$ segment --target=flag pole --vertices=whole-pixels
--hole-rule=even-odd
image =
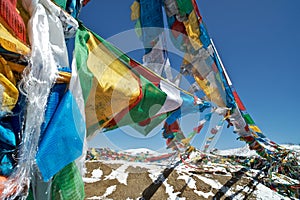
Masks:
[[[230,87],[232,86],[232,83],[228,75],[226,70],[220,57],[216,48],[212,39],[210,39],[211,43],[215,53],[216,53],[216,55],[219,61],[224,72],[225,77]]]

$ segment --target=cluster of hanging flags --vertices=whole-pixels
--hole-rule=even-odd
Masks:
[[[278,162],[291,178],[299,175],[299,169],[291,164],[296,162],[291,153],[265,137],[249,115],[233,87],[228,77],[205,27],[195,0],[147,0],[133,1],[131,19],[136,21],[136,33],[145,46],[144,65],[135,61],[76,20],[81,9],[89,0],[38,0],[0,0],[0,103],[0,199],[24,198],[31,199],[84,199],[84,186],[81,172],[86,150],[84,146],[87,140],[100,131],[107,131],[129,125],[145,136],[164,121],[163,136],[171,148],[174,141],[188,144],[210,119],[213,114],[222,116],[220,121],[210,129],[210,135],[205,142],[204,150],[208,151],[212,140],[226,122],[230,126],[234,126],[234,132],[238,134],[240,139],[246,141],[249,146],[271,162]],[[170,29],[169,36],[176,47],[185,53],[181,69],[182,75],[191,74],[195,81],[189,91],[193,93],[201,89],[206,96],[201,99],[179,87],[181,73],[173,79],[165,39],[165,25]],[[180,126],[179,120],[182,116],[192,113],[204,112],[207,108],[211,110],[185,138]],[[69,64],[66,43],[71,38],[75,38],[75,47],[73,53],[73,62]],[[164,24],[164,14],[166,14],[167,24]],[[163,72],[166,78],[162,78]]]
[[[189,91],[194,92],[201,89],[210,102],[217,106],[219,111],[222,109],[218,114],[224,117],[214,126],[210,130],[208,136],[203,147],[204,151],[208,150],[217,133],[221,130],[225,122],[234,127],[234,132],[239,135],[239,139],[248,143],[250,148],[254,150],[261,156],[267,158],[270,163],[279,163],[289,177],[293,177],[300,172],[299,167],[292,164],[296,159],[293,153],[277,144],[266,137],[255,123],[243,105],[228,76],[216,50],[212,40],[209,36],[195,0],[173,0],[157,1],[135,0],[131,7],[132,13],[130,18],[136,22],[135,28],[138,36],[143,43],[145,50],[144,61],[147,68],[151,60],[155,63],[159,63],[158,56],[153,55],[157,49],[162,49],[161,54],[167,56],[164,40],[164,36],[168,31],[174,46],[185,53],[181,69],[182,74],[188,74],[193,76],[195,81]],[[167,134],[173,126],[167,118],[165,125],[165,129],[164,133]],[[181,128],[176,128],[173,132],[175,133],[174,138]],[[167,19],[166,25],[164,23],[164,13]],[[150,66],[153,71],[160,71],[162,70],[154,69]],[[168,30],[163,30],[167,26]],[[289,162],[286,160],[294,160]],[[167,57],[165,59],[169,62]]]

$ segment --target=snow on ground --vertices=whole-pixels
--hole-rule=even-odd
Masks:
[[[144,153],[144,154],[155,155],[155,156],[157,155],[161,155],[161,154],[153,150],[152,150],[145,148],[138,148],[136,149],[131,149],[123,150],[122,152],[131,154],[132,155],[136,155]]]
[[[245,147],[231,149],[221,150],[217,149],[213,151],[214,153],[215,154],[224,156],[233,155],[249,157],[252,156],[258,156],[257,154],[254,150],[250,150],[248,145],[243,146]],[[282,144],[281,146],[287,149],[293,150],[299,153],[300,153],[300,145],[288,144]]]
[[[109,180],[116,179],[121,184],[127,185],[127,180],[129,172],[127,170],[128,167],[139,167],[147,170],[152,181],[160,181],[165,186],[166,192],[171,200],[186,199],[183,197],[178,197],[178,192],[175,192],[172,184],[168,181],[168,177],[164,177],[162,173],[171,163],[167,160],[161,163],[131,162],[120,160],[104,160],[106,161],[99,161],[106,164],[119,164],[120,166],[116,169],[112,170],[110,174],[103,177],[103,172],[99,169],[95,169],[90,173],[92,174],[91,178],[84,178],[84,182],[91,183],[101,180]],[[205,192],[197,190],[195,177],[217,190],[225,189],[224,187],[220,182],[205,174],[194,174],[191,177],[190,171],[191,169],[186,166],[181,162],[175,169],[178,176],[177,180],[183,180],[188,188],[192,189],[196,194],[204,198],[211,198],[214,194],[212,190]],[[264,185],[254,180],[255,189],[253,192],[257,199],[265,200],[270,199],[278,200],[285,199],[290,199],[273,191]],[[204,170],[219,171],[230,176],[230,173],[240,170],[243,166],[235,165],[229,166],[229,170],[221,163],[208,163],[202,166]],[[243,147],[229,150],[220,150],[214,151],[215,154],[224,155],[253,156],[258,156],[255,152],[249,149],[247,145]],[[238,185],[233,188],[229,188],[224,190],[225,195],[231,199],[241,199],[245,198],[244,194],[235,191],[251,192],[252,189],[246,185]],[[125,150],[124,152],[134,155],[142,153],[145,153],[153,155],[159,155],[159,153],[145,148],[141,148],[139,149],[135,149]],[[116,189],[116,184],[106,188],[106,191],[104,195],[97,197],[92,197],[88,199],[107,199],[107,196],[113,193]],[[285,145],[284,148],[292,149],[300,152],[300,146],[296,145]],[[250,177],[256,170],[250,170],[246,173]],[[176,158],[172,163],[176,163],[180,159]],[[98,161],[89,161],[92,162],[100,162]],[[278,181],[280,182],[280,176]]]
[[[99,181],[101,180],[99,179],[91,177],[93,178],[91,178],[83,177],[83,181],[86,183],[93,183]]]
[[[126,170],[129,166],[128,164],[124,164],[122,165],[118,168],[117,169],[112,171],[110,174],[111,175],[106,176],[104,180],[111,180],[116,179],[121,183],[127,185],[127,182],[128,172],[126,172]]]
[[[268,199],[277,200],[290,200],[290,198],[286,197],[283,196],[273,191],[269,188],[262,184],[259,184],[256,186],[257,188],[258,189],[253,192],[255,193],[258,200],[270,200]]]
[[[294,150],[295,151],[300,152],[300,145],[288,144],[282,144],[284,145],[280,145],[288,149]]]
[[[286,144],[281,146],[285,147],[283,148],[289,149],[295,151],[298,159],[300,159],[300,145]]]
[[[90,178],[83,177],[84,182],[91,183],[96,182],[101,180],[101,175],[102,177],[103,173],[101,169],[94,169],[92,172],[92,177]]]
[[[92,177],[99,178],[100,179],[103,174],[102,170],[100,169],[95,169],[94,171],[93,169],[92,176]]]
[[[123,161],[100,161],[107,164],[121,164],[121,166],[114,170],[108,175],[104,177],[103,176],[100,171],[97,170],[92,172],[92,178],[84,178],[84,182],[90,183],[93,179],[96,181],[102,177],[103,180],[114,179],[118,180],[122,184],[127,184],[128,172],[125,171],[129,166],[136,167],[140,167],[146,169],[149,173],[149,177],[155,182],[161,181],[161,182],[165,187],[170,200],[174,200],[185,199],[184,197],[180,198],[178,196],[178,192],[175,192],[173,187],[168,181],[168,177],[164,177],[161,173],[167,166],[156,163],[131,162]],[[214,196],[212,190],[205,192],[196,189],[196,180],[192,178],[189,171],[192,170],[181,163],[175,169],[178,174],[178,180],[182,180],[186,182],[187,187],[191,188],[195,193],[203,198],[210,198]],[[257,199],[264,199],[262,200],[271,199],[278,200],[285,199],[289,199],[282,196],[273,191],[269,188],[257,182],[255,182],[256,187],[255,192]],[[224,187],[219,181],[212,178],[203,174],[194,174],[193,176],[211,186],[211,188],[218,189],[216,190],[224,189]],[[230,197],[233,199],[242,199],[245,197],[240,193],[236,193],[233,188],[225,189],[225,196]],[[117,189],[115,185],[107,188],[105,194],[101,196],[89,198],[90,199],[107,199],[106,197]],[[246,186],[237,186],[235,190],[240,190],[246,192],[252,190]],[[222,166],[220,163],[219,167],[218,164],[214,163],[214,166],[218,167],[221,170]]]
[[[187,184],[188,187],[195,190],[193,191],[198,195],[203,197],[207,199],[212,196],[214,196],[214,194],[210,191],[206,193],[202,191],[197,190],[196,183],[196,181],[192,178],[186,174],[182,174],[178,177],[179,181],[180,179],[184,180]],[[213,184],[215,184],[214,182]]]
[[[257,156],[257,154],[254,150],[250,150],[248,145],[245,145],[244,147],[232,149],[222,150],[218,150],[214,151],[214,153],[220,155],[224,156],[233,155],[249,157],[253,156]]]

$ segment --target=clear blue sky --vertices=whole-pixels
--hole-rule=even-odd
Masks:
[[[213,39],[223,62],[234,85],[248,111],[256,123],[268,137],[278,143],[300,143],[300,132],[298,126],[300,122],[300,95],[299,82],[300,66],[299,62],[300,52],[300,0],[255,0],[251,1],[229,0],[224,1],[214,0],[198,0],[198,6],[209,33]],[[130,21],[130,6],[134,0],[110,1],[102,1],[92,0],[87,6],[82,9],[79,19],[89,28],[104,38],[109,38],[115,35],[133,28],[134,23]],[[151,148],[152,144],[154,149],[165,145],[164,141],[159,134],[146,138],[130,141],[130,138],[118,131],[105,134],[114,144],[123,148],[136,148],[145,146]],[[225,128],[215,147],[223,149],[242,146],[245,144],[236,140],[236,135]],[[91,144],[100,146],[104,145],[103,138],[99,137],[94,138]],[[140,61],[143,50],[129,54],[135,59]],[[202,144],[204,132],[202,136],[198,136],[193,143]],[[192,115],[185,120],[188,127],[193,126],[188,122],[189,118],[193,119]],[[171,64],[178,66],[180,63],[176,61]]]

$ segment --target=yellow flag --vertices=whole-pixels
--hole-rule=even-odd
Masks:
[[[199,23],[195,12],[193,10],[189,15],[188,20],[183,22],[190,41],[195,50],[202,48],[203,44],[201,42],[199,38],[200,38],[200,34]]]
[[[1,111],[7,112],[12,110],[17,102],[19,94],[18,90],[15,85],[16,83],[16,81],[14,75],[5,59],[0,56],[0,87],[1,107]]]
[[[254,132],[261,133],[263,132],[259,129],[259,127],[255,125],[249,125],[249,129],[250,127]]]
[[[9,51],[24,55],[25,55],[29,54],[30,50],[29,48],[16,38],[0,23],[0,45],[5,49]]]
[[[141,94],[140,90],[139,79],[130,71],[128,67],[119,60],[90,32],[84,31],[79,34],[84,34],[84,38],[88,33],[89,38],[85,45],[85,47],[88,51],[86,62],[87,69],[79,69],[79,75],[81,76],[81,70],[86,70],[90,71],[92,75],[91,79],[87,80],[92,82],[91,88],[83,88],[85,96],[86,118],[87,127],[94,129],[102,128],[113,119],[115,115],[125,110],[129,110],[130,105],[138,101]],[[80,81],[84,83],[84,80]]]
[[[135,1],[134,1],[130,8],[131,10],[131,18],[132,22],[134,20],[136,20],[140,18],[140,6],[139,2]]]

